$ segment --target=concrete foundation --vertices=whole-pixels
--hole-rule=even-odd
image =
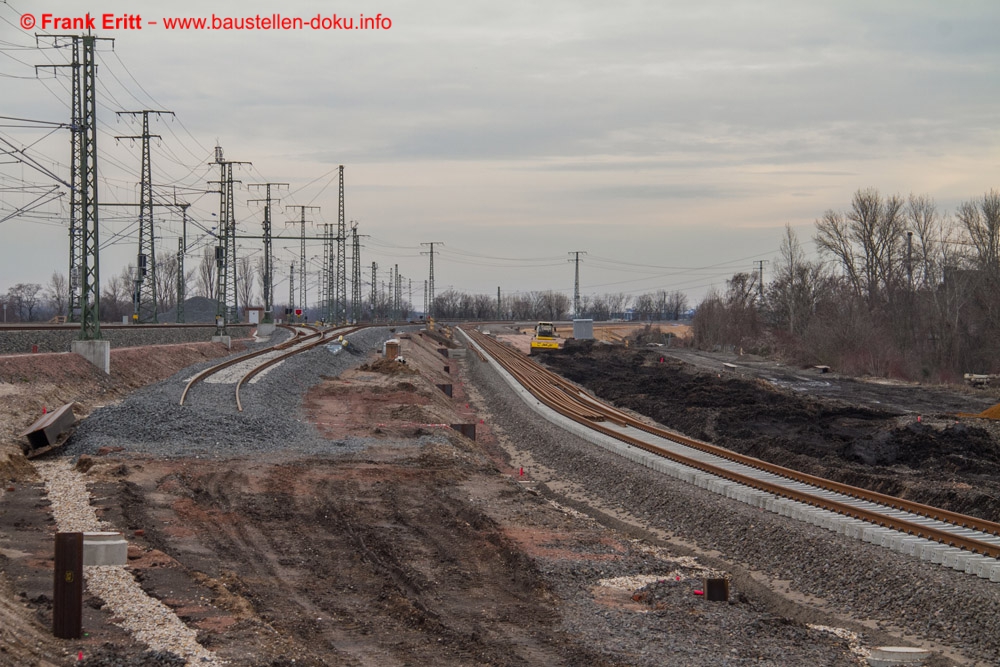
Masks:
[[[257,335],[260,337],[268,337],[272,335],[276,329],[276,325],[273,323],[263,323],[258,325],[257,330]]]
[[[213,335],[211,341],[211,342],[215,343],[220,342],[224,344],[228,348],[226,349],[231,349],[231,337],[227,335]]]
[[[83,543],[83,562],[84,566],[93,565],[119,565],[123,566],[127,564],[127,543],[120,532],[85,532]]]
[[[78,340],[72,342],[71,348],[71,352],[79,355],[100,369],[106,374],[110,374],[110,342],[105,340],[96,340],[88,341]]]

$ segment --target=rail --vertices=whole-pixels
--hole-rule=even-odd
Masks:
[[[572,420],[594,430],[651,453],[743,485],[895,530],[996,558],[1000,558],[1000,546],[883,514],[759,479],[675,452],[626,434],[604,425],[608,422],[645,432],[681,445],[784,478],[880,505],[993,535],[1000,535],[1000,524],[813,476],[747,456],[647,424],[588,395],[569,381],[541,366],[519,352],[472,328],[462,328],[464,332],[487,354],[509,373],[543,404]]]

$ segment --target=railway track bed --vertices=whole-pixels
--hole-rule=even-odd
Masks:
[[[798,621],[835,624],[861,620],[870,629],[890,630],[898,643],[938,651],[956,662],[940,661],[932,664],[992,665],[1000,662],[1000,587],[981,578],[892,551],[872,541],[848,538],[813,523],[792,519],[787,505],[778,513],[732,499],[693,484],[662,473],[595,445],[536,413],[495,370],[495,365],[481,362],[475,354],[470,354],[469,375],[491,409],[488,417],[504,425],[505,448],[515,466],[523,464],[528,484],[545,496],[589,514],[607,525],[612,525],[698,556],[701,561],[726,571],[741,589],[782,600],[783,609]]]
[[[809,476],[724,450],[641,422],[590,397],[552,373],[524,359],[521,354],[477,332],[470,331],[470,343],[491,357],[501,375],[533,410],[584,439],[645,466],[756,507],[806,521],[838,533],[872,543],[993,582],[1000,582],[1000,525]]]
[[[958,664],[995,664],[1000,657],[995,586],[732,500],[633,464],[542,421],[474,354],[446,361],[432,347],[424,357],[433,377],[426,389],[439,401],[446,395],[430,386],[440,382],[445,364],[454,376],[458,412],[467,413],[469,402],[484,420],[475,443],[440,440],[447,429],[415,429],[412,412],[401,412],[385,404],[398,390],[414,393],[414,378],[395,374],[376,386],[362,372],[354,389],[371,394],[372,406],[403,420],[394,431],[406,440],[362,430],[345,434],[336,414],[311,416],[317,405],[301,410],[303,392],[337,401],[344,393],[337,372],[361,360],[320,348],[275,366],[265,381],[250,386],[244,413],[236,410],[231,384],[202,385],[182,407],[177,401],[191,370],[92,415],[107,431],[83,433],[70,453],[94,453],[104,444],[124,449],[96,457],[87,478],[103,516],[120,527],[146,529],[136,542],[160,551],[146,553],[134,566],[142,572],[145,586],[191,614],[188,602],[210,598],[217,609],[199,611],[187,621],[200,626],[218,617],[216,629],[205,629],[212,650],[238,664],[270,664],[272,657],[298,657],[303,664],[326,664],[344,651],[370,648],[412,662],[419,655],[436,664],[861,664],[855,647],[914,642],[951,656]],[[224,579],[217,590],[239,596],[260,615],[224,625],[229,610],[193,571]],[[530,447],[536,461],[517,454],[510,461],[523,462],[527,475],[501,474],[483,455],[494,447]],[[732,576],[732,604],[709,603],[695,594],[704,576]],[[370,351],[386,334],[360,332],[351,338]],[[305,418],[341,431],[314,440]],[[36,498],[23,497],[24,511],[44,512]],[[848,628],[856,634],[839,636],[821,627]],[[51,586],[51,571],[39,573],[40,586]],[[179,561],[162,567],[163,551]],[[489,445],[492,432],[506,445]]]

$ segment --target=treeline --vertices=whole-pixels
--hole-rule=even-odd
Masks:
[[[448,290],[435,297],[433,311],[435,317],[442,319],[483,320],[565,320],[572,316],[602,320],[618,319],[659,320],[676,320],[685,315],[688,309],[688,300],[686,295],[679,291],[669,292],[662,290],[636,296],[625,293],[594,295],[580,295],[580,314],[574,314],[572,298],[561,292],[549,291],[519,292],[500,296],[499,302],[495,295],[471,294],[454,290]]]
[[[939,211],[929,196],[882,196],[875,188],[856,191],[847,211],[829,210],[815,222],[814,241],[822,259],[808,260],[795,234],[787,227],[771,282],[761,286],[755,273],[734,274],[723,291],[710,294],[698,307],[694,319],[694,344],[704,348],[724,347],[780,356],[801,364],[825,364],[850,373],[919,380],[956,381],[966,372],[993,373],[1000,371],[1000,194],[995,190],[965,202],[951,215]]]

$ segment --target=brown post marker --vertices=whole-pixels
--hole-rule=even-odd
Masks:
[[[66,639],[74,639],[82,637],[83,548],[84,536],[82,532],[75,533],[56,533],[55,540],[54,591],[53,598],[53,633],[55,637]]]
[[[704,581],[704,588],[706,596],[709,601],[729,601],[729,583],[727,578],[706,578]]]

